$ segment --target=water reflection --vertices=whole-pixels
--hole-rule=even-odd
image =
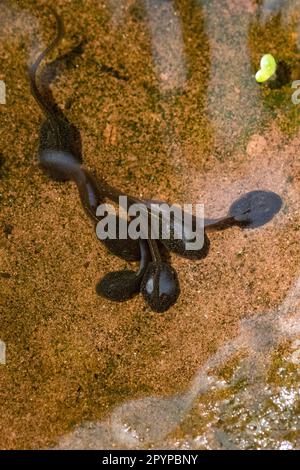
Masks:
[[[185,51],[181,26],[181,20],[172,0],[167,2],[159,0],[145,0],[145,6],[148,17],[148,21],[151,35],[151,39],[153,51],[153,58],[157,76],[159,78],[160,88],[162,92],[171,90],[175,91],[180,88],[184,88],[187,78]]]

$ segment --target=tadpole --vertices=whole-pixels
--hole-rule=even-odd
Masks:
[[[230,214],[217,219],[205,219],[201,222],[195,215],[191,215],[181,212],[179,217],[175,214],[170,218],[170,204],[148,200],[144,201],[151,213],[151,217],[156,217],[159,221],[159,232],[158,237],[167,249],[181,256],[189,259],[198,260],[205,258],[208,254],[210,246],[210,242],[206,232],[213,231],[223,230],[235,225],[242,227],[246,225],[248,221],[240,221]],[[203,239],[200,247],[187,248],[193,243],[195,245],[196,237],[195,232],[202,228]]]
[[[156,243],[154,240],[148,239],[149,248],[151,252],[152,260],[148,265],[141,284],[141,292],[144,298],[153,311],[160,313],[164,312],[174,305],[180,293],[180,288],[177,273],[174,268],[162,260]]]
[[[229,213],[237,222],[245,223],[245,228],[256,228],[265,224],[271,220],[277,212],[278,213],[282,206],[282,200],[279,195],[271,191],[258,190],[254,190],[243,195],[230,206]]]
[[[125,301],[130,299],[137,294],[140,290],[141,283],[149,262],[150,256],[149,250],[146,241],[141,239],[139,240],[140,252],[140,262],[138,271],[136,272],[129,270],[125,270],[114,272],[110,272],[103,277],[96,286],[96,290],[97,294],[110,300],[119,301]]]

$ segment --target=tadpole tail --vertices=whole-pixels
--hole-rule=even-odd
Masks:
[[[148,247],[147,241],[143,239],[139,239],[140,255],[140,263],[139,268],[136,276],[142,278],[151,259],[150,253]]]
[[[64,26],[62,20],[54,8],[48,6],[48,8],[54,16],[56,20],[56,24],[57,32],[56,36],[47,48],[43,51],[40,54],[34,63],[28,67],[29,78],[30,78],[31,91],[34,97],[41,109],[52,121],[55,117],[51,107],[48,106],[43,97],[37,85],[37,72],[39,67],[41,63],[48,55],[51,52],[55,49],[62,39],[64,35]]]
[[[205,230],[210,231],[216,231],[225,229],[232,226],[236,224],[236,220],[233,216],[227,215],[227,216],[215,219],[204,219],[204,226]]]
[[[204,222],[204,229],[207,231],[220,231],[228,228],[234,226],[238,226],[242,228],[246,227],[250,222],[251,220],[250,218],[239,221],[235,216],[234,216],[229,215],[222,218],[216,219],[205,219]]]

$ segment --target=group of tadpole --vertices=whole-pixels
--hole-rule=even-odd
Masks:
[[[274,192],[257,190],[246,194],[233,203],[225,217],[218,219],[204,219],[204,244],[200,250],[188,250],[186,244],[192,240],[184,226],[182,239],[176,239],[174,235],[178,230],[176,218],[171,221],[171,239],[150,239],[111,239],[101,240],[112,253],[128,261],[139,261],[138,271],[126,270],[108,273],[98,282],[96,290],[99,295],[114,301],[125,301],[140,292],[152,310],[158,312],[163,312],[176,302],[180,292],[179,282],[176,271],[168,262],[168,252],[173,252],[190,259],[197,260],[204,258],[209,251],[209,240],[206,234],[206,230],[220,230],[237,224],[242,228],[253,228],[268,222],[280,208],[282,203],[281,198]],[[54,40],[39,56],[29,68],[29,75],[32,93],[45,117],[40,130],[40,141],[38,155],[39,166],[49,177],[56,181],[74,181],[78,189],[82,206],[95,225],[101,220],[96,214],[97,208],[102,201],[109,200],[118,203],[119,197],[124,194],[93,175],[83,167],[79,132],[67,119],[54,101],[49,85],[55,74],[55,67],[58,63],[59,59],[45,66],[40,75],[38,85],[37,74],[41,63],[58,45],[64,34],[63,22],[57,13],[51,9],[57,23],[57,34]],[[142,201],[150,211],[151,201],[145,201],[126,195],[130,204]],[[164,212],[159,214],[164,223]],[[193,220],[194,226],[198,223],[194,215]]]

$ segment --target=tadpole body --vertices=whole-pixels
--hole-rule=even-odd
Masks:
[[[164,312],[170,308],[176,301],[180,293],[180,288],[177,274],[174,268],[162,260],[156,241],[150,238],[147,240],[152,259],[152,260],[148,265],[141,284],[141,292],[145,300],[153,311],[160,313]]]
[[[66,151],[50,149],[45,149],[40,152],[39,157],[39,165],[48,176],[52,179],[56,181],[62,181],[73,180],[81,174],[80,163],[77,158],[73,154]]]
[[[271,191],[255,190],[243,195],[230,206],[229,213],[237,222],[245,222],[245,228],[256,228],[265,224],[271,220],[277,212],[278,213],[282,206],[282,200],[279,195]]]
[[[96,287],[97,294],[110,300],[119,301],[124,301],[128,300],[137,294],[140,290],[141,283],[150,259],[150,255],[147,244],[144,240],[140,240],[140,263],[138,271],[136,272],[128,270],[124,270],[115,272],[111,272],[105,275],[99,282]]]
[[[29,67],[29,74],[31,89],[33,95],[43,113],[45,119],[41,126],[38,159],[40,168],[52,179],[56,181],[75,181],[83,208],[95,224],[97,223],[96,212],[97,208],[104,198],[107,190],[109,196],[113,196],[113,188],[100,190],[101,183],[97,181],[95,177],[82,167],[80,133],[68,120],[64,115],[53,99],[49,88],[45,83],[38,84],[37,72],[41,63],[59,44],[64,34],[64,27],[61,19],[54,9],[50,8],[56,20],[57,30],[56,37],[48,47],[39,55],[34,64]],[[114,254],[126,260],[131,261],[139,260],[140,254],[138,241],[129,239],[125,240],[114,240],[108,239],[102,241],[106,248]],[[52,67],[48,66],[48,71]]]
[[[173,267],[161,261],[157,262],[152,261],[148,266],[141,285],[141,292],[145,300],[153,311],[160,313],[167,311],[172,305],[174,305],[180,293],[180,287],[176,271]]]
[[[235,225],[242,226],[246,223],[238,221],[233,217],[229,215],[216,219],[205,219],[200,224],[200,220],[194,215],[191,216],[182,211],[180,217],[173,215],[170,217],[169,205],[160,201],[146,200],[145,202],[153,217],[160,221],[158,237],[167,249],[183,257],[194,260],[199,260],[205,258],[208,254],[210,246],[210,242],[206,232],[211,231],[223,230]],[[200,248],[195,247],[191,248],[191,243],[195,244],[196,238],[194,233],[198,230],[202,230],[203,240]],[[157,206],[153,211],[153,204]]]

